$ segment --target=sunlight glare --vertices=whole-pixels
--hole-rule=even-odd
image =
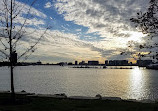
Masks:
[[[131,83],[130,90],[131,88],[130,93],[130,94],[134,100],[136,98],[141,99],[143,97],[144,89],[143,75],[141,69],[140,70],[137,66],[136,68],[132,70],[131,74],[131,78],[130,79]]]
[[[146,34],[141,33],[143,32],[131,31],[123,31],[122,33],[131,35],[128,37],[129,38],[125,40],[128,41],[135,41],[141,43],[142,41],[143,43],[142,38],[148,35]]]
[[[142,42],[142,38],[146,36],[147,35],[140,32],[136,32],[132,31],[130,33],[131,35],[128,39],[128,41],[132,41],[130,40],[135,41],[141,43]]]

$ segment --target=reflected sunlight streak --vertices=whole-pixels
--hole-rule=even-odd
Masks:
[[[143,74],[141,70],[141,68],[140,70],[137,66],[137,68],[133,69],[131,73],[130,80],[131,84],[130,82],[130,93],[129,91],[131,99],[139,99],[137,100],[142,99],[143,99],[144,95],[143,97],[144,93],[143,95],[144,91],[144,85]]]

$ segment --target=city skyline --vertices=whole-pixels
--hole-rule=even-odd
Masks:
[[[149,0],[118,1],[110,0],[112,1],[101,0],[103,1],[93,0],[88,0],[84,1],[76,0],[37,0],[35,4],[32,7],[31,12],[34,17],[29,20],[28,22],[30,26],[27,27],[28,33],[36,29],[37,29],[36,33],[29,38],[26,37],[23,41],[23,45],[24,47],[28,45],[29,41],[36,39],[42,32],[45,26],[49,25],[53,27],[47,31],[44,38],[40,42],[37,47],[37,49],[27,61],[36,61],[40,60],[46,63],[51,61],[55,63],[62,61],[81,61],[84,59],[85,61],[92,60],[96,60],[102,63],[107,59],[127,59],[130,61],[132,61],[130,57],[126,55],[127,56],[121,56],[120,53],[123,50],[127,48],[127,43],[131,40],[139,42],[143,41],[146,35],[143,35],[140,31],[139,33],[131,23],[129,19],[134,16],[135,16],[138,11],[146,11],[148,4]],[[23,21],[25,17],[26,11],[32,1],[20,0],[16,1],[23,6],[22,13],[18,16],[20,21],[14,21],[18,23]],[[1,0],[0,5],[2,7],[2,2]],[[144,3],[142,6],[142,2]],[[21,52],[17,52],[18,54]]]

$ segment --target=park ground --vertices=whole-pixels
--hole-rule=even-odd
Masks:
[[[0,111],[158,111],[158,103],[148,103],[134,102],[123,100],[118,101],[116,100],[86,100],[72,99],[64,98],[66,99],[47,97],[43,97],[29,96],[18,94],[16,94],[16,102],[13,104],[10,100],[10,93],[0,93]]]

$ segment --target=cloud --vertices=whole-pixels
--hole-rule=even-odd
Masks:
[[[106,48],[105,44],[102,44],[102,42],[88,42],[80,39],[77,35],[69,33],[65,33],[57,30],[51,31],[53,30],[48,30],[44,37],[36,47],[37,49],[38,50],[34,52],[29,60],[30,61],[37,61],[40,59],[44,62],[49,62],[54,61],[52,62],[57,62],[66,61],[64,62],[79,60],[79,61],[84,60],[88,61],[89,60],[100,60],[100,62],[104,63],[104,60],[108,57],[118,54],[117,50],[108,47]],[[34,28],[26,28],[27,32],[23,37],[18,43],[16,47],[18,55],[18,56],[22,54],[28,48],[35,43],[40,36],[41,35],[43,34],[44,30],[44,29],[37,30],[33,33],[30,33],[34,31]],[[22,58],[21,61],[23,60]],[[27,34],[28,32],[28,36]]]
[[[83,30],[81,29],[76,29],[76,31],[81,32]]]
[[[44,7],[44,8],[48,8],[52,7],[52,6],[51,2],[47,2]]]
[[[21,2],[15,1],[15,5],[16,4],[14,8],[15,9],[13,14],[13,18],[15,15],[14,21],[13,19],[13,23],[17,25],[22,24],[25,22],[26,18],[27,20],[25,24],[29,25],[30,26],[35,26],[44,25],[45,23],[46,22],[42,19],[45,19],[47,16],[43,13],[34,8],[33,7]],[[0,12],[1,16],[0,17],[2,20],[2,21],[6,21],[4,20],[5,16],[4,18],[5,14],[5,10],[2,10],[6,7],[5,6],[3,1],[0,1]],[[8,8],[10,8],[10,0],[7,1]]]
[[[111,59],[119,57],[120,49],[125,48],[128,41],[130,40],[141,41],[141,39],[137,39],[134,37],[145,36],[138,32],[134,28],[130,23],[129,19],[136,14],[140,10],[144,11],[148,4],[148,0],[89,0],[84,0],[86,1],[78,0],[58,0],[53,2],[55,7],[60,15],[61,13],[65,20],[64,23],[66,23],[65,21],[74,21],[72,22],[80,26],[81,28],[76,29],[69,24],[61,25],[61,30],[48,30],[44,37],[37,46],[37,51],[32,55],[33,59],[38,61],[39,58],[46,62],[52,61],[57,62],[63,61],[86,60],[100,60],[104,61],[107,58]],[[44,30],[42,26],[45,25],[45,20],[48,16],[40,11],[39,11],[32,7],[31,10],[31,15],[35,16],[27,21],[28,25],[24,28],[28,33],[32,32],[37,29],[33,34],[26,34],[19,45],[18,50],[19,48],[19,54],[21,53],[29,47],[31,42],[33,44],[43,32]],[[21,14],[19,15],[17,19],[14,23],[21,24],[19,23],[24,22],[29,6],[21,2],[17,2],[21,7],[23,5]],[[43,8],[49,8],[52,6],[51,2],[47,2]],[[83,26],[89,29],[84,35],[82,31],[84,30]],[[70,28],[72,28],[78,33],[70,33]],[[19,25],[18,27],[15,31],[19,30]],[[90,41],[91,38],[94,41]],[[83,39],[81,39],[81,35]],[[99,37],[100,39],[96,39]],[[52,17],[49,18],[52,19]],[[61,24],[56,24],[59,25]],[[129,57],[124,57],[127,58]]]
[[[18,9],[20,10],[21,8],[21,15],[26,14],[27,14],[29,10],[30,6],[24,3],[16,1],[17,5],[18,8],[19,6],[22,7]],[[34,16],[36,16],[42,18],[46,18],[47,16],[47,15],[34,8],[33,9],[32,5],[29,13],[33,15]],[[11,0],[7,0],[9,1]],[[35,3],[36,3],[36,2],[35,1]],[[34,5],[34,4],[33,3],[33,5]]]
[[[102,57],[110,57],[110,53],[112,57],[116,57],[116,55],[120,55],[118,49],[125,48],[127,48],[127,45],[128,41],[133,40],[138,42],[142,42],[142,37],[144,37],[147,35],[144,35],[140,32],[137,31],[133,25],[131,25],[130,18],[136,15],[136,13],[140,11],[145,12],[147,8],[149,1],[150,0],[87,0],[83,1],[79,0],[57,0],[55,6],[58,11],[58,13],[63,15],[65,20],[68,21],[73,21],[75,24],[83,26],[88,28],[87,34],[93,33],[97,33],[98,36],[103,38],[98,41],[95,41],[91,42],[95,48],[94,49],[101,53]],[[88,37],[88,38],[92,38],[94,37],[89,37],[85,35],[85,39]]]
[[[71,63],[71,61],[78,60],[103,60],[102,63],[106,57],[111,55],[115,53],[116,51],[109,49],[111,50],[105,50],[100,47],[95,43],[90,42],[86,42],[82,40],[80,40],[78,36],[74,34],[68,33],[64,33],[57,30],[51,31],[53,30],[48,30],[47,33],[44,38],[39,42],[41,43],[37,45],[37,51],[34,53],[33,53],[32,57],[36,57],[34,60],[37,58],[37,61],[40,57],[42,60],[43,61],[48,62],[52,61],[55,62],[59,62],[62,60],[66,62],[68,59]],[[30,42],[31,43],[33,44],[36,39],[41,35],[44,30],[39,30],[34,33],[34,34],[27,36],[26,35],[18,45],[19,47],[19,51],[18,53],[19,55],[30,46]],[[34,29],[28,28],[28,33],[32,31]],[[21,43],[24,46],[22,47],[21,48]],[[48,59],[49,57],[49,61]]]
[[[16,48],[17,51],[19,55],[23,53],[25,51],[36,41],[37,41],[37,37],[41,37],[40,36],[39,34],[43,34],[41,33],[45,30],[43,30],[43,26],[45,26],[45,22],[44,20],[47,16],[43,13],[34,8],[33,7],[21,2],[17,1],[15,1],[15,7],[13,4],[13,8],[15,9],[13,12],[13,18],[13,22],[12,37],[16,35],[16,37],[17,38],[14,38],[13,42],[16,41],[16,40],[19,36],[23,35],[22,40],[17,43]],[[7,36],[8,36],[5,29],[6,29],[6,21],[5,17],[7,14],[7,10],[3,10],[5,9],[4,0],[0,1],[0,18],[2,21],[0,24],[0,31],[1,39],[6,46],[7,47],[9,47]],[[6,3],[9,10],[10,7],[10,0],[6,0]],[[0,50],[6,49],[1,42],[0,46]],[[6,53],[9,53],[8,49],[5,50]],[[38,29],[42,32],[38,33],[37,32],[39,31],[35,29]],[[16,34],[18,32],[17,36]],[[6,39],[3,38],[6,37]],[[23,25],[24,23],[24,27]],[[24,48],[23,46],[24,44]],[[0,55],[1,57],[1,53]]]
[[[57,2],[55,5],[55,6],[59,13],[64,15],[64,19],[67,21],[72,21],[76,24],[84,26],[89,28],[88,33],[93,33],[98,32],[101,38],[102,37],[110,40],[115,39],[121,37],[128,37],[131,35],[127,33],[127,34],[121,33],[119,32],[125,31],[129,31],[134,29],[130,25],[129,17],[130,18],[137,13],[136,12],[141,10],[145,10],[148,3],[148,0],[135,0],[131,1],[127,0],[118,0],[120,1],[112,0],[108,0],[110,1],[104,0],[88,0],[84,1],[76,0],[57,0]],[[141,4],[143,3],[144,5]]]

